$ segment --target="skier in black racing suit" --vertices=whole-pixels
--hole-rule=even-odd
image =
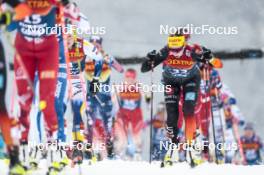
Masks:
[[[182,92],[183,96],[183,112],[185,120],[185,138],[187,143],[191,143],[195,137],[196,125],[196,119],[194,115],[195,106],[197,101],[200,84],[201,77],[200,73],[199,64],[209,62],[213,57],[211,51],[205,47],[201,47],[198,49],[186,43],[186,36],[182,30],[178,30],[174,35],[170,35],[168,39],[168,44],[157,53],[155,49],[152,52],[148,53],[145,61],[142,65],[141,70],[143,72],[148,72],[161,63],[163,63],[162,81],[165,86],[170,88],[165,91],[165,96],[166,108],[168,116],[167,121],[167,135],[171,140],[172,143],[178,143],[178,137],[177,137],[179,130],[178,126],[179,110],[179,102],[181,94]]]

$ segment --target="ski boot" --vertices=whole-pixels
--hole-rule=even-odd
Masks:
[[[9,156],[10,160],[9,169],[9,175],[26,175],[26,168],[23,166],[21,164],[19,160],[19,150],[18,146],[12,146],[8,148]]]
[[[205,161],[202,158],[202,152],[204,147],[202,141],[201,136],[198,130],[196,130],[196,133],[194,135],[194,139],[191,141],[187,141],[187,142],[189,145],[187,152],[187,156],[186,160],[190,165],[192,168],[197,166],[198,165],[202,164]]]
[[[38,164],[37,157],[39,156],[40,152],[37,146],[36,147],[31,149],[29,153],[29,170],[37,170],[38,168]]]
[[[52,162],[51,166],[48,168],[48,170],[47,175],[58,175],[61,171],[61,166],[59,162]]]
[[[82,164],[83,162],[83,156],[84,158],[83,154],[83,150],[80,150],[79,147],[80,143],[82,146],[83,142],[79,141],[74,141],[74,148],[72,152],[71,158],[72,160],[72,164],[73,166],[77,164]]]
[[[161,163],[161,167],[172,166],[175,160],[177,163],[178,159],[178,151],[174,148],[177,147],[179,142],[178,132],[178,128],[172,127],[168,127],[166,128],[168,140],[170,140],[169,147],[164,157],[162,162]]]
[[[48,159],[52,160],[50,162],[50,167],[49,165],[47,175],[56,175],[60,174],[63,170],[63,168],[66,166],[62,165],[65,163],[62,163],[62,161],[59,155],[59,150],[50,150],[48,154],[51,154],[49,155],[48,155]],[[66,162],[65,164],[67,164]]]
[[[63,146],[61,144],[59,140],[57,140],[57,132],[50,132],[47,137],[48,139],[47,157],[47,158],[49,165],[47,175],[56,175],[60,173],[63,169],[64,168],[61,164],[62,158],[62,152],[65,150],[62,150]]]
[[[108,159],[111,159],[109,160],[114,159],[114,150],[113,139],[109,137],[106,142],[107,154]]]
[[[60,165],[61,169],[65,168],[68,164],[69,166],[69,160],[67,156],[62,156],[62,158],[60,162]]]
[[[88,144],[87,142],[86,147],[84,153],[84,158],[88,160],[88,164],[91,165],[97,162],[97,161],[101,161],[103,158],[100,153],[100,152],[95,153],[93,149],[92,148],[91,144]]]

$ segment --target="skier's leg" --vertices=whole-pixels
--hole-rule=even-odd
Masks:
[[[75,100],[71,100],[71,104],[73,112],[73,126],[72,130],[73,134],[73,140],[76,141],[81,141],[81,142],[83,141],[83,137],[80,132],[81,128],[81,123],[83,122],[82,119],[81,112],[81,108],[83,104],[83,101],[81,100],[73,99]]]
[[[116,120],[114,128],[115,132],[114,131],[115,137],[115,151],[117,155],[121,156],[121,157],[125,155],[126,149],[128,142],[128,138],[127,140],[128,135],[127,131],[128,127],[128,121],[127,114],[126,110],[121,108],[117,113]]]
[[[11,122],[12,122],[11,120],[6,113],[4,113],[0,112],[0,127],[4,141],[7,146],[12,145],[13,145],[13,140],[11,136]]]
[[[173,86],[175,87],[171,87],[169,91],[165,91],[165,99],[167,114],[167,134],[170,139],[171,137],[171,139],[173,143],[177,143],[178,141],[177,137],[179,129],[178,128],[179,110],[179,105],[180,91],[179,87]]]
[[[113,137],[112,132],[113,122],[113,118],[112,111],[113,107],[111,98],[111,94],[104,94],[98,93],[98,98],[99,98],[107,105],[103,106],[100,106],[99,109],[100,114],[103,120],[104,128],[104,129],[106,133],[106,139],[107,153],[109,158],[112,158],[113,156]]]
[[[36,66],[36,60],[35,58],[29,50],[29,48],[24,47],[30,45],[26,40],[22,39],[22,37],[18,35],[17,34],[16,41],[17,55],[15,55],[14,62],[14,69],[16,82],[17,86],[18,100],[20,108],[20,115],[19,120],[22,127],[22,136],[21,141],[23,142],[27,142],[28,138],[27,138],[29,130],[29,115],[33,98],[33,93],[34,93],[29,84],[29,82],[34,82]],[[22,59],[19,62],[18,59]],[[24,65],[21,65],[21,61],[22,63]]]
[[[18,98],[18,102],[20,107],[20,111],[19,122],[21,127],[20,128],[22,132],[22,136],[20,139],[21,144],[22,142],[22,147],[21,147],[24,153],[25,153],[28,142],[28,135],[30,127],[29,118],[33,97],[34,92],[33,91],[31,82],[32,83],[34,82],[36,66],[36,58],[31,49],[32,43],[31,43],[26,40],[19,34],[17,34],[15,44],[16,50],[17,52],[14,59],[14,67],[15,77],[17,88]],[[16,159],[15,154],[19,153],[19,148],[17,147],[16,147],[8,149],[12,152],[10,156],[14,156],[13,161],[14,162],[19,161],[19,160],[18,156]],[[27,160],[28,156],[27,154],[23,154],[24,164],[26,164],[29,162]],[[11,169],[16,169],[16,165],[11,165],[15,167]]]
[[[191,143],[195,136],[195,132],[197,127],[196,124],[196,119],[194,114],[195,110],[196,103],[198,98],[199,85],[199,78],[198,81],[195,79],[192,81],[191,81],[185,85],[183,87],[184,96],[183,111],[185,119],[185,135],[187,143]]]
[[[51,37],[47,37],[45,41],[41,44],[37,45],[35,48],[36,52],[39,52],[38,59],[38,66],[40,85],[39,93],[40,95],[40,103],[42,103],[42,110],[47,127],[48,132],[51,134],[58,129],[58,120],[55,108],[55,99],[54,95],[55,95],[57,81],[57,77],[59,57],[59,51],[57,39],[55,36],[49,36]]]
[[[201,114],[200,112],[201,122],[201,127],[202,135],[206,138],[210,137],[209,136],[209,131],[211,116],[211,105],[210,101],[206,101],[202,103]]]
[[[59,64],[58,77],[56,90],[55,97],[55,106],[58,119],[58,140],[64,142],[66,141],[66,137],[64,129],[65,125],[64,120],[64,114],[66,110],[66,106],[67,98],[66,99],[67,92],[66,94],[67,88],[67,74],[65,56],[64,49],[63,40],[60,40],[59,45]]]
[[[167,114],[167,129],[166,127],[167,136],[171,142],[171,144],[169,144],[169,148],[166,150],[166,154],[164,154],[162,158],[163,160],[161,164],[161,167],[163,167],[167,165],[172,165],[173,161],[172,159],[174,154],[177,151],[173,151],[173,145],[179,143],[179,140],[178,135],[180,130],[179,126],[181,127],[179,123],[180,112],[179,105],[181,90],[180,92],[180,87],[179,87],[175,85],[174,86],[170,85],[171,86],[169,90],[165,91],[164,95],[165,97],[166,108]]]
[[[12,145],[13,143],[11,136],[11,131],[10,133],[11,125],[11,118],[10,120],[6,109],[5,99],[7,82],[7,75],[6,64],[5,60],[4,49],[0,40],[0,79],[0,128],[6,145]]]
[[[142,112],[140,108],[136,108],[136,109],[132,111],[130,115],[131,115],[132,134],[133,139],[133,143],[134,143],[136,147],[136,151],[137,153],[141,153],[142,149],[142,137],[141,139],[142,133],[142,129],[144,124],[143,119]]]

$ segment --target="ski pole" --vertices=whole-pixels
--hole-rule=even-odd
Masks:
[[[232,124],[233,128],[233,133],[235,136],[236,140],[238,144],[239,149],[239,153],[242,159],[242,164],[245,164],[246,163],[246,159],[244,153],[243,147],[241,142],[238,129],[237,124],[238,123],[233,122],[233,126]]]
[[[208,68],[208,65],[204,65],[206,66],[203,69],[203,78],[205,81],[205,93],[204,97],[205,101],[205,104],[208,103],[212,104],[211,103],[210,99],[210,95],[209,86],[210,76]],[[209,132],[209,121],[210,123],[209,117],[211,118],[212,117],[209,111],[207,105],[205,111],[206,119],[206,123],[207,133],[208,131],[207,139],[209,140],[210,137]],[[208,155],[210,161],[210,152],[208,149]],[[210,116],[208,116],[209,114]]]
[[[149,162],[151,165],[152,159],[152,155],[153,147],[152,140],[153,124],[152,125],[153,117],[153,102],[154,94],[152,88],[153,84],[153,80],[154,66],[154,61],[151,61],[151,102],[150,117],[150,146],[149,151],[150,149],[149,154]]]
[[[221,114],[220,120],[220,124],[222,129],[221,130],[223,138],[223,142],[225,143],[225,135],[224,128],[224,124],[223,119]],[[217,89],[215,89],[215,95],[219,106],[220,99],[219,98],[219,94]]]
[[[104,102],[102,102],[100,98],[95,94],[94,96],[102,108],[103,107],[106,105]]]
[[[215,128],[216,130],[215,125],[215,121],[213,113],[213,104],[212,106],[211,104],[211,108],[210,111],[211,109],[212,119],[212,123],[213,137],[214,143],[216,143],[216,139]],[[212,88],[210,87],[211,85],[210,80],[210,76],[208,68],[209,63],[207,61],[205,64],[207,71],[208,77],[206,78],[209,78],[208,85],[209,88]],[[216,158],[215,162],[218,163],[217,149],[214,147],[215,158]],[[210,97],[210,103],[212,104],[212,101]]]

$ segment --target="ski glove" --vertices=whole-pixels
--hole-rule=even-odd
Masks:
[[[203,59],[207,61],[211,59],[212,59],[213,55],[212,57],[212,53],[211,50],[204,47],[203,48]]]
[[[89,91],[94,95],[99,92],[100,88],[99,78],[92,78],[94,79],[90,82]]]
[[[152,63],[154,64],[154,68],[155,67],[161,63],[167,58],[169,51],[168,47],[165,47],[163,48],[158,52],[155,50],[152,51],[147,54],[146,59],[143,63],[141,67],[141,72],[147,72],[151,70],[152,68]]]
[[[157,51],[155,50],[152,51],[147,54],[147,59],[148,57],[149,61],[153,61],[156,55],[157,55]]]
[[[0,15],[0,25],[9,25],[10,24],[12,20],[12,16],[10,12],[6,12]]]

